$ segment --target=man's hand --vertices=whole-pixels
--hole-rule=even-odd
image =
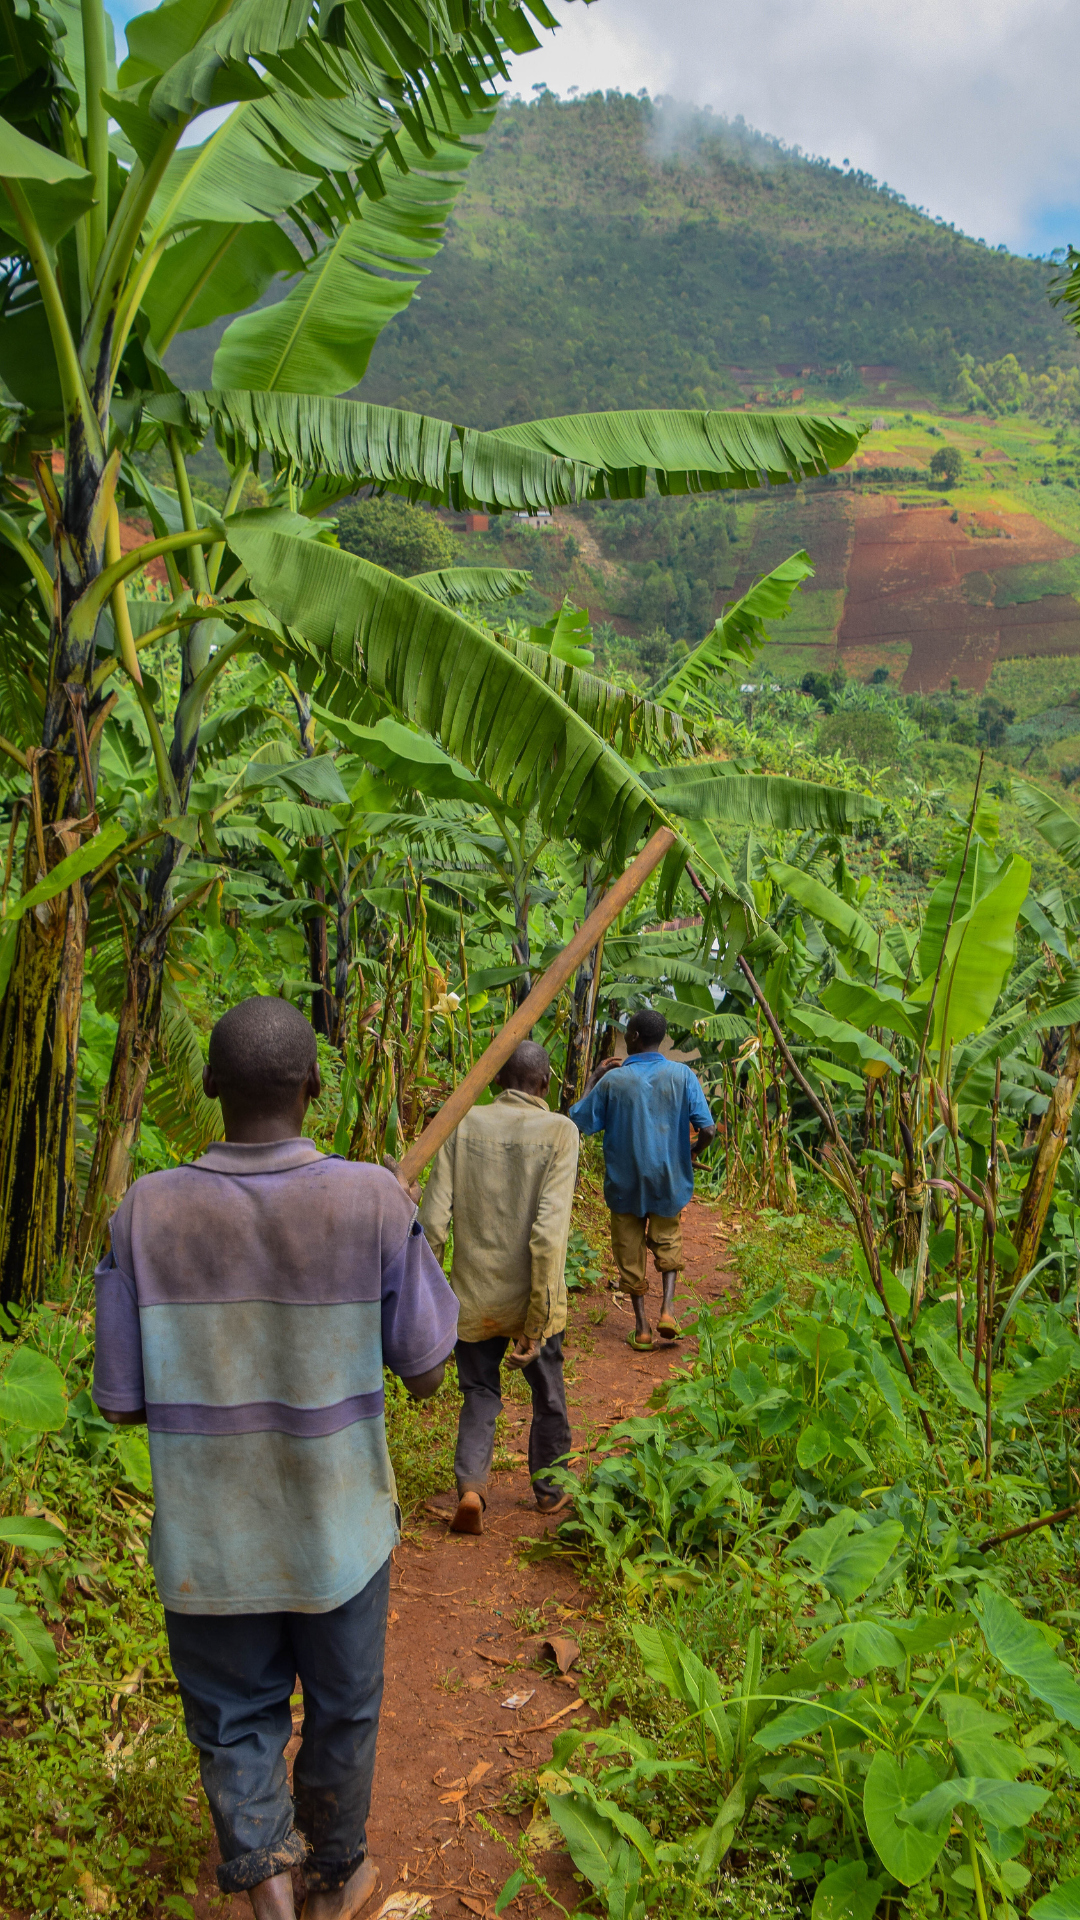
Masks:
[[[715,1126],[698,1128],[696,1139],[691,1145],[691,1160],[695,1163],[715,1139],[717,1130]]]
[[[401,1173],[399,1163],[391,1155],[383,1155],[383,1165],[385,1169],[393,1173],[414,1205],[419,1205],[421,1198],[421,1190],[418,1181],[408,1182]]]
[[[513,1348],[507,1357],[506,1364],[513,1369],[522,1369],[539,1357],[539,1345],[535,1337],[520,1335],[515,1341]]]
[[[437,1391],[443,1380],[446,1360],[421,1375],[402,1379],[402,1383],[412,1398],[420,1400],[428,1398]]]
[[[588,1094],[608,1072],[617,1069],[625,1062],[612,1056],[600,1062],[587,1079],[583,1095]]]

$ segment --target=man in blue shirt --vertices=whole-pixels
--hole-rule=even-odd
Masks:
[[[626,1028],[627,1059],[605,1062],[591,1078],[584,1097],[570,1109],[570,1116],[582,1134],[604,1133],[605,1199],[609,1207],[612,1249],[624,1289],[633,1299],[636,1326],[627,1343],[640,1352],[655,1346],[646,1314],[648,1248],[662,1277],[662,1309],[657,1328],[665,1339],[675,1339],[680,1329],[672,1311],[676,1278],[683,1265],[680,1215],[693,1196],[693,1162],[715,1136],[716,1129],[697,1077],[685,1065],[665,1059],[659,1050],[668,1028],[659,1011],[648,1009],[633,1015]],[[691,1148],[691,1126],[698,1136]]]

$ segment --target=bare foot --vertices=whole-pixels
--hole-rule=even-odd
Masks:
[[[295,1920],[292,1871],[283,1871],[247,1890],[256,1920]]]
[[[450,1531],[462,1534],[479,1535],[483,1532],[483,1504],[480,1494],[470,1491],[462,1495],[450,1525]]]
[[[375,1893],[379,1883],[379,1868],[369,1859],[365,1859],[343,1886],[331,1892],[309,1892],[302,1908],[301,1920],[350,1920],[361,1911]]]

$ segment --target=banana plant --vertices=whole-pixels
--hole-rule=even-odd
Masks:
[[[506,56],[536,43],[524,10],[509,0],[467,13],[426,0],[417,8],[354,0],[325,19],[303,7],[284,17],[164,6],[129,24],[127,61],[114,77],[107,17],[97,0],[53,14],[31,1],[6,30],[19,85],[1,99],[0,160],[12,247],[0,372],[7,386],[3,535],[25,587],[5,642],[18,649],[27,630],[48,659],[40,742],[10,743],[31,787],[23,870],[25,891],[92,842],[97,824],[95,762],[117,672],[131,680],[156,745],[162,822],[183,818],[205,700],[228,660],[256,635],[287,657],[322,627],[330,573],[306,571],[311,517],[330,500],[371,482],[433,500],[467,499],[494,508],[642,493],[651,473],[665,491],[788,480],[847,460],[859,433],[842,423],[773,416],[674,413],[589,416],[481,433],[336,398],[362,375],[379,328],[406,304],[441,234],[471,133],[484,132]],[[54,894],[46,912],[23,915],[2,1017],[1,1294],[34,1293],[68,1243],[78,1027],[88,888],[82,877]],[[160,362],[176,333],[254,302],[279,272],[296,281],[280,300],[232,322],[221,340],[209,396],[177,395]],[[170,885],[185,840],[162,827],[161,871],[129,1033],[152,1027]],[[232,476],[223,520],[201,511],[191,496],[183,454],[212,423]],[[170,743],[142,674],[139,654],[170,635],[181,648],[181,687]],[[458,646],[471,654],[486,727],[502,732],[493,757],[506,772],[520,740],[505,705],[488,697],[494,663],[470,626]],[[149,627],[135,631],[124,583],[157,556],[168,566],[172,598]],[[278,487],[260,529],[236,509],[250,468],[264,451],[274,466]],[[132,456],[154,436],[167,445],[176,491],[156,501]],[[122,555],[117,514],[121,500],[151,513],[154,537]],[[494,679],[519,691],[518,712],[535,706],[533,676],[503,650]],[[352,579],[354,641],[389,588]],[[275,526],[288,590],[250,576]],[[179,144],[208,106],[233,109],[200,145]],[[577,769],[563,767],[546,786],[570,794]],[[134,1064],[119,1062],[120,1106],[128,1102]],[[615,823],[628,831],[649,817],[639,803]],[[22,482],[33,471],[39,506]],[[536,20],[555,24],[538,0]]]

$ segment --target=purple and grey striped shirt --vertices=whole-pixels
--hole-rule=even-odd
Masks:
[[[98,1268],[95,1400],[108,1411],[146,1410],[156,1509],[150,1549],[160,1597],[167,1608],[186,1613],[326,1612],[353,1596],[382,1565],[396,1540],[395,1493],[383,1422],[383,1365],[405,1379],[422,1374],[450,1354],[455,1339],[457,1303],[401,1188],[385,1169],[324,1156],[301,1138],[264,1145],[216,1144],[196,1163],[141,1177],[132,1187],[111,1222],[111,1252]]]

